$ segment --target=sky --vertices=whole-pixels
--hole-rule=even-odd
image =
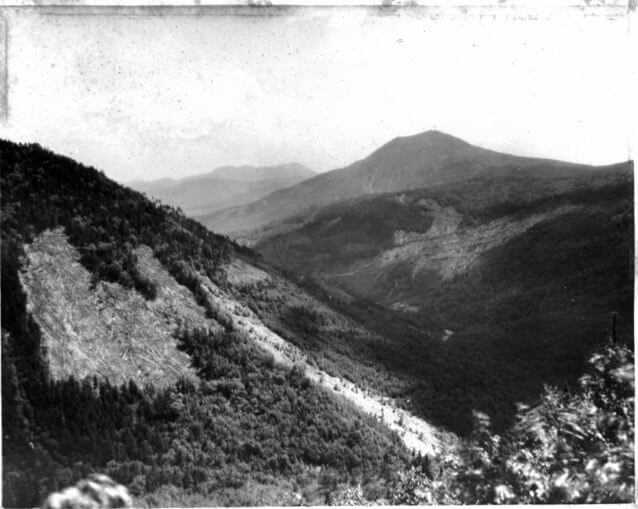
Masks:
[[[596,164],[618,162],[632,157],[637,125],[635,44],[637,40],[623,11],[545,8],[532,12],[507,6],[500,8],[393,10],[369,8],[333,8],[206,10],[200,16],[187,9],[98,11],[50,9],[5,9],[8,106],[0,136],[16,141],[35,142],[98,168],[115,180],[177,178],[210,171],[224,165],[271,165],[297,161],[319,172],[342,167],[362,158],[393,138],[437,128],[480,146],[517,154]]]

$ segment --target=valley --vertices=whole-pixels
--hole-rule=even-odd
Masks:
[[[7,505],[35,505],[70,479],[85,477],[96,468],[127,486],[139,502],[150,506],[189,504],[199,505],[324,503],[352,482],[362,482],[370,496],[384,497],[393,471],[410,459],[400,437],[344,398],[334,398],[293,367],[275,364],[272,357],[222,315],[200,283],[203,277],[220,289],[227,285],[226,268],[243,250],[222,237],[214,235],[170,208],[152,204],[136,192],[120,187],[97,172],[34,146],[21,146],[1,142],[3,208],[2,219],[3,432],[3,499]],[[75,191],[79,185],[93,195],[91,200]],[[356,392],[344,382],[344,391]]]
[[[272,5],[269,0],[112,5],[104,1],[21,0],[0,6],[0,509],[36,509],[450,506],[636,506],[635,367],[636,266],[635,89],[633,10],[637,2],[586,1],[574,8],[525,2],[466,2],[456,5],[406,0],[382,0],[373,5]]]
[[[392,141],[366,160],[326,178],[322,175],[259,199],[250,208],[265,221],[234,234],[243,245],[209,230],[179,210],[112,182],[99,172],[36,146],[0,142],[2,176],[3,482],[10,505],[36,505],[49,492],[98,470],[126,485],[141,505],[270,505],[426,501],[446,503],[495,502],[500,496],[493,487],[506,481],[513,491],[509,501],[545,502],[559,495],[529,491],[512,451],[523,449],[532,457],[539,448],[526,423],[567,429],[588,404],[604,414],[630,415],[627,371],[631,355],[633,275],[633,180],[631,163],[596,168],[482,152],[452,137],[430,132]],[[581,478],[586,458],[596,457],[600,468],[627,455],[630,430],[601,442],[596,437],[613,424],[592,424],[589,457],[580,442],[557,446],[548,457],[576,465],[568,475],[597,487],[597,480]],[[610,406],[603,406],[579,390],[597,378],[582,378],[600,358],[606,363],[594,375],[614,378]],[[312,200],[299,210],[307,191],[328,182],[360,182],[351,176],[366,176],[364,189],[347,185],[329,201]],[[630,464],[623,459],[622,476],[600,500],[625,500]],[[596,488],[560,495],[564,501],[587,501]],[[560,468],[549,464],[542,475],[550,483],[560,483]],[[287,214],[274,221],[262,208],[265,202]],[[544,421],[558,404],[569,420]],[[404,169],[399,184],[387,167]],[[553,387],[564,387],[564,396],[556,399]],[[475,451],[490,462],[478,466]],[[476,488],[490,478],[487,492]]]

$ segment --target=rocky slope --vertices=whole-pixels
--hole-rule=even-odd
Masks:
[[[607,172],[575,178],[559,178],[545,179],[541,177],[508,179],[500,177],[472,179],[462,184],[448,184],[405,193],[388,194],[326,206],[307,214],[302,214],[255,232],[249,240],[270,262],[292,270],[322,278],[332,285],[342,286],[361,296],[373,298],[390,306],[405,305],[397,299],[408,294],[419,303],[417,287],[425,281],[444,283],[477,267],[487,252],[494,252],[514,239],[521,237],[536,225],[549,222],[564,214],[577,214],[579,209],[585,213],[607,207],[614,198],[626,199],[631,191],[626,169],[615,173]]]
[[[408,449],[416,454],[431,455],[441,451],[443,437],[448,443],[452,440],[451,435],[442,433],[424,420],[397,406],[391,399],[359,386],[339,376],[330,375],[325,371],[316,367],[305,352],[268,328],[251,309],[231,298],[209,280],[205,280],[204,284],[208,291],[208,297],[219,312],[229,317],[236,329],[241,331],[262,348],[272,354],[276,362],[289,367],[301,364],[305,374],[312,382],[353,404],[355,408],[377,418],[391,429],[397,432]],[[237,263],[230,267],[229,275],[237,286],[257,284],[270,276],[243,263]]]
[[[426,273],[434,273],[446,281],[465,272],[478,262],[483,253],[504,244],[513,238],[524,233],[538,223],[575,210],[576,206],[562,206],[547,212],[532,215],[520,220],[508,217],[502,218],[471,228],[458,228],[463,217],[451,207],[439,209],[434,215],[433,223],[429,230],[422,234],[397,230],[394,234],[394,244],[370,260],[356,263],[350,271],[341,273],[326,273],[325,277],[333,281],[343,281],[347,287],[349,278],[357,280],[367,280],[372,288],[376,279],[397,270],[408,271],[412,281]],[[361,283],[352,289],[362,291]],[[390,301],[386,296],[383,301]]]

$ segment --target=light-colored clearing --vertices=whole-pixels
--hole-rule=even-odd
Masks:
[[[148,383],[159,386],[171,385],[181,377],[197,380],[189,356],[177,349],[177,343],[173,335],[180,322],[202,327],[209,325],[204,315],[204,310],[196,304],[190,291],[177,283],[155,258],[149,247],[141,247],[136,251],[139,271],[157,284],[158,296],[152,301],[147,301],[136,291],[117,284],[101,281],[91,289],[91,274],[80,264],[78,251],[70,245],[63,230],[45,231],[25,248],[27,260],[20,277],[27,296],[27,308],[40,327],[51,374],[54,379],[62,379],[72,375],[79,379],[94,375],[118,384],[133,380],[141,385]]]
[[[427,422],[402,409],[396,407],[390,398],[384,397],[362,389],[343,378],[332,376],[321,370],[308,364],[306,354],[301,350],[270,330],[251,310],[232,299],[216,285],[206,278],[202,278],[203,287],[207,290],[209,300],[219,311],[231,317],[234,327],[253,341],[264,350],[272,355],[276,363],[289,367],[299,363],[305,365],[305,374],[310,381],[349,401],[362,411],[376,417],[387,426],[398,433],[408,450],[425,455],[440,450],[442,434]]]

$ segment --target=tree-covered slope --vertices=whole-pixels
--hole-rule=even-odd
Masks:
[[[514,426],[505,433],[497,434],[491,429],[489,417],[477,411],[473,417],[475,425],[472,435],[460,443],[457,451],[443,455],[438,463],[429,462],[400,473],[392,495],[392,502],[406,504],[555,504],[635,503],[635,435],[634,426],[635,404],[635,375],[634,356],[631,350],[608,339],[605,343],[598,344],[590,355],[586,372],[572,388],[545,387],[538,401],[532,406],[520,405]],[[342,498],[344,503],[356,499],[351,489]]]
[[[583,371],[589,347],[611,327],[615,316],[617,335],[630,343],[633,336],[633,193],[630,163],[614,172],[593,173],[587,176],[548,179],[541,177],[487,177],[403,193],[392,193],[331,205],[279,223],[280,229],[266,230],[256,248],[268,262],[285,268],[307,281],[313,278],[341,305],[385,338],[383,342],[349,340],[350,356],[382,364],[395,376],[408,375],[412,381],[392,387],[419,413],[435,423],[463,432],[468,430],[472,408],[487,412],[498,427],[511,423],[517,401],[532,401],[540,392],[544,383],[573,382]],[[307,312],[306,323],[322,323]]]
[[[325,503],[342,482],[361,482],[376,496],[407,457],[398,437],[376,421],[308,382],[301,367],[282,367],[214,310],[200,282],[205,278],[222,289],[226,284],[226,266],[241,249],[170,208],[150,202],[140,194],[117,185],[97,171],[33,145],[0,142],[0,191],[2,195],[2,334],[3,506],[38,506],[46,494],[97,470],[108,474],[129,487],[140,503],[178,505]],[[189,359],[187,371],[161,384],[123,383],[121,377],[135,370],[103,371],[96,367],[92,377],[90,368],[52,371],[49,356],[67,347],[93,357],[95,367],[124,346],[135,347],[117,334],[121,330],[134,335],[136,328],[126,328],[135,317],[117,305],[148,313],[149,321],[165,314],[175,356]],[[139,369],[171,367],[145,364],[148,350],[128,348]],[[93,323],[79,328],[78,321],[92,317],[80,309],[93,301],[99,309]],[[41,324],[56,324],[55,316],[74,318],[66,325],[42,331]],[[55,308],[63,303],[43,297],[63,290],[66,309]],[[177,286],[170,276],[190,290],[188,299]],[[65,356],[61,364],[77,362],[81,357]],[[98,333],[110,326],[112,345],[108,336]],[[44,271],[51,280],[37,279]],[[97,348],[83,351],[88,342]],[[167,302],[173,295],[175,310]],[[55,335],[59,345],[47,341]]]

